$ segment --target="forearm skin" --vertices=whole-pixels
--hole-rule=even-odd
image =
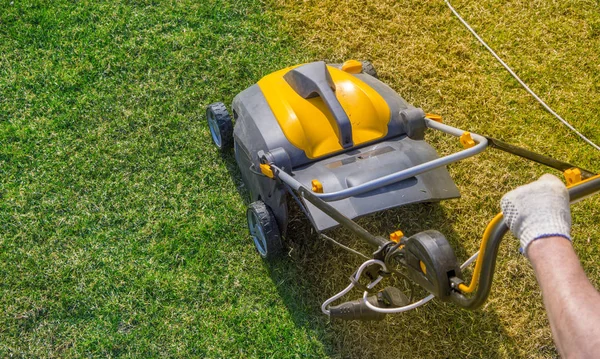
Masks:
[[[532,265],[541,288],[544,302],[548,315],[554,339],[562,358],[600,358],[600,294],[588,280],[573,249],[570,241],[561,237],[550,237],[535,240],[528,246],[527,253]]]

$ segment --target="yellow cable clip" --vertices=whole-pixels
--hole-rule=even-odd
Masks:
[[[390,234],[389,237],[390,241],[397,243],[401,240],[400,239],[404,237],[404,235],[402,231],[398,230]]]
[[[460,143],[462,144],[465,149],[473,147],[477,144],[475,142],[472,138],[470,133],[468,132],[464,132],[460,137]]]
[[[581,171],[577,168],[570,168],[572,169],[568,169],[563,173],[566,180],[568,186],[570,186],[582,181]]]
[[[312,191],[316,193],[323,193],[323,186],[321,182],[315,179],[311,182],[312,187]]]
[[[260,164],[260,169],[262,173],[263,174],[271,179],[274,178],[274,174],[269,164]]]
[[[426,113],[425,116],[427,118],[434,121],[441,123],[443,123],[442,116],[440,115],[430,113]]]
[[[348,73],[353,74],[357,74],[362,72],[363,68],[363,66],[361,62],[354,60],[349,60],[345,62],[344,62],[342,66],[342,70]]]

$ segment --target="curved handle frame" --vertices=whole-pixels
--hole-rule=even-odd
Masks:
[[[330,193],[312,193],[315,197],[327,202],[336,201],[363,194],[370,191],[398,182],[432,170],[476,155],[484,151],[488,145],[488,140],[483,136],[471,132],[472,139],[476,142],[476,145],[458,152],[399,171],[364,183],[353,187]],[[428,128],[434,129],[458,137],[462,136],[466,131],[425,118],[425,122]],[[274,170],[277,177],[292,188],[297,191],[305,186],[288,173],[286,173],[275,166],[271,166]]]
[[[489,144],[487,138],[477,134],[471,133],[476,145],[456,153],[427,162],[365,183],[358,186],[331,193],[316,193],[310,190],[291,175],[274,165],[270,165],[275,177],[339,223],[364,240],[374,246],[381,248],[373,254],[375,259],[382,248],[391,243],[388,239],[373,235],[353,221],[342,214],[327,202],[339,200],[358,195],[386,186],[431,170],[475,155],[484,151]],[[489,223],[484,235],[471,285],[467,288],[459,278],[450,278],[454,289],[451,294],[451,301],[464,308],[472,310],[479,308],[487,299],[491,289],[499,246],[508,229],[503,219],[501,212]],[[595,175],[568,188],[571,204],[590,196],[600,193],[600,175]],[[465,131],[425,118],[427,127],[438,130],[457,137],[463,136]],[[542,163],[551,167],[556,167],[546,161]],[[464,295],[473,291],[473,295],[468,297]]]
[[[479,308],[488,298],[493,280],[496,261],[500,244],[508,230],[501,213],[487,226],[486,233],[488,233],[489,237],[484,236],[476,266],[480,266],[480,274],[474,273],[473,278],[475,282],[470,285],[478,285],[474,295],[470,297],[466,297],[458,288],[453,291],[451,295],[451,300],[463,308],[473,310]],[[568,188],[571,204],[575,203],[589,196],[600,193],[600,174],[578,183]]]

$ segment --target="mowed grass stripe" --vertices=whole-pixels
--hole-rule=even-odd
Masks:
[[[241,185],[231,156],[221,157],[213,148],[204,118],[204,107],[215,100],[230,103],[234,95],[267,73],[288,64],[303,61],[292,40],[279,30],[279,20],[258,1],[148,2],[66,2],[7,3],[2,10],[0,77],[0,307],[0,355],[32,357],[163,357],[283,357],[295,352],[316,356],[324,355],[318,326],[297,326],[247,237]]]
[[[327,1],[275,1],[290,30],[315,53],[315,58],[338,62],[351,58],[372,60],[381,78],[412,104],[442,115],[448,124],[495,137],[600,172],[600,155],[540,107],[453,16],[442,0],[425,2],[380,0],[367,2]],[[333,344],[341,357],[514,357],[553,357],[557,355],[543,308],[540,294],[529,264],[517,251],[517,241],[510,237],[501,246],[494,285],[489,302],[481,311],[467,312],[450,305],[433,303],[417,311],[396,316],[378,324],[333,324],[330,329],[343,344]],[[598,1],[529,2],[518,0],[500,1],[451,1],[457,9],[498,53],[551,106],[596,143],[600,143],[598,84],[600,51]],[[399,229],[409,235],[423,229],[439,229],[450,239],[459,257],[464,260],[477,249],[485,225],[499,210],[499,199],[510,189],[533,180],[545,172],[560,173],[506,154],[491,151],[448,168],[462,192],[462,198],[435,206],[417,205],[360,220],[373,232],[383,234]],[[600,231],[597,224],[600,217],[600,198],[595,197],[573,207],[575,247],[592,282],[600,288],[600,271],[598,267]],[[335,254],[313,258],[316,251],[306,254],[306,265],[313,275],[324,277],[322,286],[330,293],[343,288],[347,275],[356,264]],[[442,154],[460,150],[458,142],[446,136],[430,133],[427,138]]]

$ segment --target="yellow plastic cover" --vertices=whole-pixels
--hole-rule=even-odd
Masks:
[[[261,79],[258,84],[288,141],[298,148],[304,151],[308,158],[313,159],[343,150],[337,135],[337,125],[333,116],[323,101],[320,97],[305,99],[296,93],[285,80],[283,76],[297,65],[270,74]],[[384,137],[387,133],[390,116],[390,109],[382,96],[369,86],[351,74],[327,65],[336,89],[335,94],[340,103],[350,120],[352,128],[352,138],[355,146]]]

